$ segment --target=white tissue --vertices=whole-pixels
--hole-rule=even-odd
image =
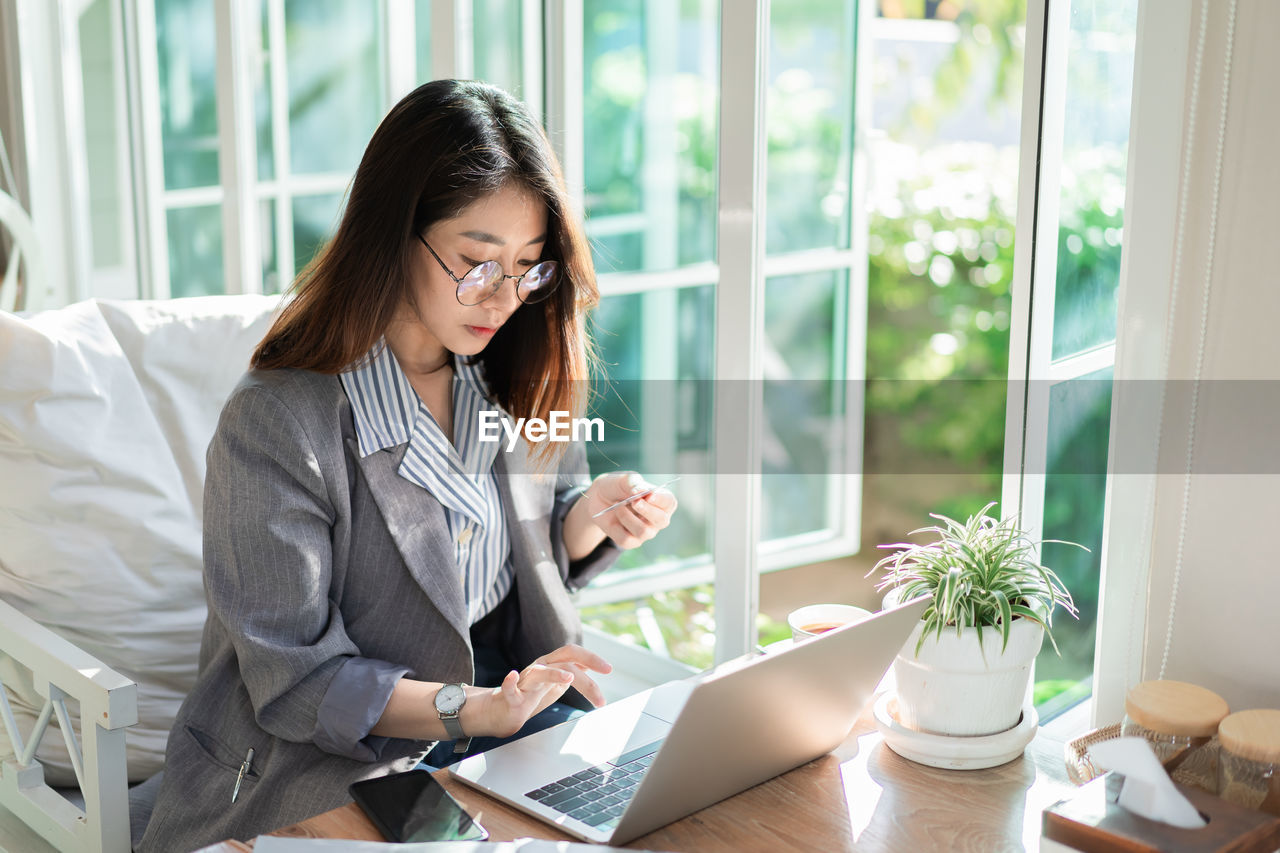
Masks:
[[[1113,770],[1125,776],[1118,801],[1119,806],[1151,820],[1182,828],[1199,828],[1207,825],[1194,806],[1178,791],[1148,742],[1140,737],[1123,737],[1092,744],[1088,750],[1095,764],[1104,769]]]

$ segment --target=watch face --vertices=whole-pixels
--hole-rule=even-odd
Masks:
[[[461,684],[445,684],[437,693],[435,699],[435,706],[438,712],[446,714],[456,713],[465,704],[466,694]]]

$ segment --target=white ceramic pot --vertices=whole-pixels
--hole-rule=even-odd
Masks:
[[[1014,619],[1008,644],[1002,655],[1000,634],[997,628],[983,628],[983,642],[979,645],[976,628],[964,628],[958,637],[954,629],[944,629],[940,638],[931,633],[916,656],[915,649],[924,623],[919,623],[895,660],[894,666],[900,723],[913,730],[944,735],[992,735],[1017,726],[1024,702],[1032,664],[1042,645],[1044,633],[1042,626],[1025,619]]]

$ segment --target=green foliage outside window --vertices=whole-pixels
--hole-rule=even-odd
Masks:
[[[873,149],[868,253],[863,548],[857,559],[875,563],[877,542],[895,541],[934,512],[965,517],[1001,495],[1013,266],[1016,150],[982,143],[940,143],[935,130],[958,110],[976,80],[988,81],[987,107],[1015,103],[1021,86],[1020,25],[1025,18],[1025,0],[903,0],[893,5],[906,17],[935,17],[945,5],[961,32],[954,50],[934,70],[929,97],[912,97],[885,126],[908,145]],[[804,24],[814,10],[835,8],[825,3],[788,4],[773,23],[796,25],[775,33],[776,49],[810,71],[782,72],[771,81],[769,216],[768,252],[774,254],[824,245],[845,226],[848,200],[840,189],[847,173],[848,104],[834,103],[809,54],[846,50]],[[1084,542],[1091,552],[1044,553],[1081,604],[1081,623],[1064,620],[1063,661],[1047,661],[1036,702],[1075,683],[1092,669],[1103,477],[1089,474],[1105,467],[1109,395],[1097,394],[1106,382],[1092,382],[1055,396],[1044,519],[1045,536]],[[1124,150],[1114,145],[1073,152],[1064,165],[1053,356],[1062,357],[1114,339],[1124,184]],[[587,56],[610,57],[591,71],[609,102],[586,104],[591,130],[620,154],[600,160],[638,166],[587,177],[597,214],[642,212],[637,185],[645,59],[637,32],[623,36],[627,15],[640,7],[626,0],[598,0],[591,8],[615,13],[616,28],[596,28],[615,51],[629,38],[634,50],[611,55],[588,34]],[[700,668],[711,664],[714,644],[713,588],[705,585],[583,610],[583,620]],[[713,240],[715,128],[680,110],[680,265],[710,257]],[[921,473],[922,486],[896,493],[890,530],[877,529],[867,509],[884,504],[883,483]],[[639,268],[643,237],[605,239],[606,270]],[[818,360],[845,342],[804,314]],[[760,616],[760,643],[788,636],[786,625]],[[690,538],[689,547],[665,543],[664,553],[696,551],[707,546]],[[680,103],[715,97],[704,81],[695,99],[681,89]],[[783,349],[788,365],[795,370],[794,352]]]
[[[1010,199],[988,192],[990,185],[972,178],[983,171],[956,155],[975,148],[921,155],[917,168],[873,211],[870,223],[865,462],[892,477],[895,465],[918,472],[963,472],[969,488],[961,493],[931,492],[906,510],[924,520],[929,512],[969,515],[1000,494],[1013,262],[1014,213]],[[1077,197],[1064,200],[1059,264],[1070,265],[1071,275],[1059,275],[1059,305],[1075,306],[1071,313],[1086,317],[1107,307],[1095,308],[1099,284],[1118,275],[1120,243],[1106,240],[1107,229],[1120,229],[1121,213],[1101,188],[1113,187],[1118,179],[1113,159],[1099,157],[1095,169],[1076,176]],[[711,665],[714,642],[710,584],[656,594],[639,605],[652,611],[671,656],[698,668]],[[1058,689],[1071,684],[1091,668],[1091,638],[1097,603],[1098,543],[1085,533],[1078,536],[1091,550],[1045,556],[1077,598],[1082,613],[1080,629],[1070,622],[1059,669],[1075,676],[1058,682]],[[1098,505],[1098,478],[1070,474],[1060,477],[1045,506],[1045,529],[1080,530]],[[1099,438],[1104,461],[1106,410],[1095,403],[1093,413],[1061,441],[1056,466],[1069,472],[1077,464],[1096,472]],[[634,601],[583,609],[585,622],[643,645]],[[788,636],[786,625],[760,615],[761,644]],[[874,541],[863,548],[874,562]],[[1070,251],[1078,242],[1089,250]]]

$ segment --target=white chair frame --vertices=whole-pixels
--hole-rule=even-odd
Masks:
[[[0,283],[0,308],[13,311],[34,311],[42,307],[46,281],[43,261],[34,225],[26,212],[12,196],[0,190],[0,225],[9,231],[14,241]],[[20,266],[25,262],[26,275],[20,290],[18,277]]]
[[[131,850],[125,739],[126,728],[137,722],[137,684],[4,602],[0,600],[0,716],[17,759],[0,762],[0,822],[7,811],[58,850],[92,853],[126,853]],[[34,755],[51,719],[57,717],[85,803],[82,810],[45,783],[42,767]],[[3,677],[16,673],[13,664],[32,674],[37,691],[47,699],[32,731],[22,738],[9,703]],[[67,698],[80,703],[82,750],[70,722],[66,707]]]

